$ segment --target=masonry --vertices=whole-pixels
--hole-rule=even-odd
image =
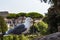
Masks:
[[[9,14],[8,11],[0,11],[0,16],[5,17]]]

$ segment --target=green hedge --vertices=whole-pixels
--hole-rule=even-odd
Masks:
[[[28,37],[27,37],[23,35],[7,35],[9,36],[5,36],[4,35],[3,40],[29,40]]]
[[[3,40],[33,40],[33,38],[34,38],[38,35],[26,35],[22,34],[20,35],[5,35],[3,38]],[[1,39],[0,38],[0,40],[1,40]]]

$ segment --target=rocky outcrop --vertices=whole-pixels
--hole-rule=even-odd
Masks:
[[[58,33],[55,33],[45,36],[41,38],[37,38],[33,40],[60,40],[60,32],[56,32]]]

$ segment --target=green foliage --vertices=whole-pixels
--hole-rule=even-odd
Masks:
[[[26,35],[22,34],[20,35],[8,35],[3,37],[3,40],[32,40],[38,36],[33,34],[34,35]]]
[[[42,14],[35,12],[30,12],[25,16],[33,18],[42,18],[44,16]]]
[[[17,14],[11,13],[6,17],[9,19],[16,18],[26,16],[26,13],[22,12],[21,12]]]
[[[22,17],[26,16],[26,13],[22,12],[21,12],[17,14],[18,17]]]
[[[38,22],[40,23],[35,23],[34,26],[33,25],[30,29],[30,33],[33,33],[34,31],[34,35],[36,33],[39,33],[43,35],[46,35],[48,27],[48,24],[42,21]]]
[[[35,22],[34,23],[35,19],[39,19],[43,18],[43,15],[39,13],[35,12],[30,12],[25,16],[30,17],[33,19],[33,24],[31,28],[30,29],[30,33],[36,33],[36,27],[34,26]]]
[[[22,17],[21,22],[22,24],[24,22],[24,18],[26,15],[26,13],[22,12],[21,12],[17,14],[18,17]]]
[[[18,17],[17,14],[9,14],[7,17],[8,19],[17,18]]]
[[[36,34],[37,30],[38,31],[35,25],[33,26],[31,26],[29,31],[31,35],[32,34]]]
[[[11,35],[5,36],[4,35],[3,40],[29,40],[29,37],[24,35],[24,34],[20,35]]]
[[[60,3],[59,5],[60,1],[60,0],[49,0],[49,1],[50,4],[51,3],[55,5],[53,5],[49,8],[47,16],[48,22],[48,28],[49,26],[48,31],[50,34],[53,33],[58,32],[58,26],[60,26]],[[48,0],[42,0],[45,2],[48,1]]]
[[[36,25],[36,27],[38,31],[39,32],[41,33],[39,34],[45,35],[47,31],[48,26],[47,23],[45,23],[42,21]]]
[[[0,32],[6,32],[7,30],[7,26],[5,21],[3,17],[0,16]]]
[[[20,37],[20,40],[29,40],[28,37],[27,37],[22,34]]]
[[[5,36],[4,35],[3,40],[13,40],[13,36],[11,35],[7,35],[9,36]]]

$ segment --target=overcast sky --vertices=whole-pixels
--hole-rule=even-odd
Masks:
[[[38,0],[0,0],[0,11],[7,11],[11,13],[12,13],[25,12],[38,12],[42,14],[46,13],[48,8],[50,7],[50,5],[46,3],[42,3]]]

